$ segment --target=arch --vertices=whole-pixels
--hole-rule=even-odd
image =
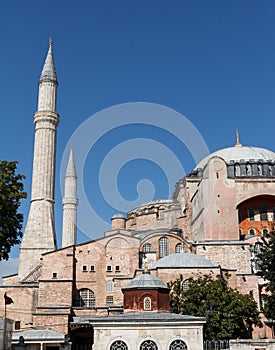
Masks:
[[[107,243],[105,247],[106,247],[106,251],[107,250],[110,248],[127,249],[130,247],[130,244],[128,240],[124,238],[120,237],[114,237],[116,238],[111,238]]]
[[[128,350],[128,346],[127,345],[124,341],[120,340],[117,340],[113,342],[110,347],[110,350]]]
[[[181,339],[177,339],[173,341],[172,341],[169,347],[169,350],[188,350],[187,344]]]
[[[159,240],[159,257],[161,258],[166,256],[169,255],[169,241],[167,237],[161,237]]]
[[[84,288],[77,291],[74,296],[74,306],[76,307],[91,308],[95,307],[95,295],[93,291],[87,288]]]

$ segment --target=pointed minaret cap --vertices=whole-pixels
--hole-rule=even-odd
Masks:
[[[57,78],[55,69],[53,56],[52,51],[52,40],[50,37],[49,42],[49,47],[47,55],[42,72],[40,77],[40,81],[53,81],[57,83]]]
[[[77,178],[75,165],[74,160],[72,146],[70,146],[70,152],[67,168],[66,172],[65,177],[72,177]]]
[[[241,147],[242,145],[240,142],[239,133],[237,128],[236,130],[236,142],[235,147]]]

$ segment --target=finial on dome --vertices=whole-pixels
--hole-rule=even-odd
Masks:
[[[240,142],[239,133],[237,128],[236,130],[236,142],[235,147],[241,147],[242,145]]]
[[[49,37],[49,47],[51,50],[52,46],[52,39],[53,38]]]

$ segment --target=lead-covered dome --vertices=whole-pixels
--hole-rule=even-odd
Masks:
[[[230,163],[230,161],[239,162],[237,161],[243,160],[246,162],[252,160],[261,160],[266,161],[275,160],[275,153],[270,150],[262,148],[250,146],[233,146],[235,147],[230,147],[218,150],[210,154],[205,158],[201,161],[199,163],[195,168],[203,168],[208,163],[209,159],[216,156],[222,158],[226,163]]]
[[[207,267],[211,268],[216,267],[213,263],[202,256],[197,254],[187,253],[176,253],[167,256],[158,260],[155,265],[157,269],[158,268],[203,268]]]
[[[155,276],[150,274],[149,272],[146,272],[134,278],[125,289],[144,289],[167,288],[163,281],[159,279],[159,278]]]

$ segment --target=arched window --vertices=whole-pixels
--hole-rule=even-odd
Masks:
[[[182,284],[182,289],[185,291],[189,289],[190,281],[191,280],[187,279],[183,281]]]
[[[160,237],[159,244],[159,254],[160,258],[164,257],[168,255],[169,255],[169,241],[166,237],[162,237],[161,239]]]
[[[150,310],[151,310],[151,298],[149,297],[145,297],[143,302],[144,306],[143,304],[143,309],[147,311]]]
[[[106,292],[113,292],[113,289],[114,285],[113,281],[109,280],[111,281],[107,281],[106,284]]]
[[[74,306],[78,307],[91,308],[95,306],[95,296],[93,291],[89,289],[82,289],[78,291],[77,291],[76,295],[75,293]]]
[[[170,350],[186,350],[188,349],[186,344],[183,340],[179,339],[175,340],[170,344],[169,349]]]
[[[143,252],[146,253],[152,252],[152,245],[149,243],[145,243],[143,246]]]
[[[251,235],[255,235],[255,233],[256,233],[254,228],[250,228],[249,231],[250,236]]]
[[[175,248],[175,253],[183,253],[184,252],[184,248],[182,243],[178,243]]]
[[[127,344],[124,342],[120,340],[116,340],[118,341],[113,342],[110,347],[110,350],[128,350]]]
[[[157,344],[154,341],[150,340],[146,340],[142,342],[140,346],[140,350],[158,350]]]

